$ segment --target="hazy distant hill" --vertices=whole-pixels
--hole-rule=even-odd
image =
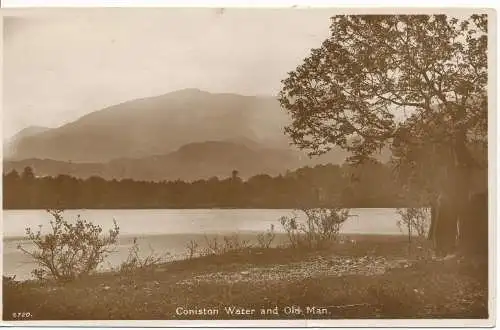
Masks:
[[[15,154],[17,147],[18,149],[18,144],[26,138],[32,136],[48,131],[51,128],[39,126],[30,126],[23,129],[10,138],[7,142],[3,144],[3,151],[4,157]]]
[[[287,145],[287,140],[283,133],[283,128],[288,120],[285,112],[281,110],[276,99],[269,97],[258,97],[229,94],[213,94],[194,89],[187,89],[155,97],[135,100],[112,106],[89,114],[59,128],[44,130],[31,134],[20,136],[6,148],[5,157],[19,160],[33,158],[78,162],[103,162],[118,158],[136,158],[172,152],[184,145],[195,142],[248,139],[274,147]]]
[[[224,141],[211,141],[207,142],[188,144],[171,153],[134,159],[130,158],[116,159],[106,163],[75,163],[44,159],[30,159],[19,161],[4,161],[4,174],[14,169],[20,172],[27,166],[32,166],[37,176],[56,176],[60,174],[64,174],[82,178],[87,178],[91,176],[98,176],[108,179],[115,179],[132,178],[136,180],[186,180],[207,179],[214,176],[221,178],[230,176],[233,170],[237,170],[242,178],[247,178],[254,175],[263,173],[275,175],[307,165],[312,165],[320,163],[342,163],[345,158],[346,154],[340,152],[334,153],[318,158],[310,159],[300,152],[289,150],[263,147],[250,141],[246,141],[247,145],[239,143]]]
[[[193,180],[215,176],[226,177],[234,170],[238,170],[242,178],[263,173],[274,175],[308,165],[332,163],[341,164],[349,154],[337,148],[318,158],[309,159],[304,152],[289,145],[289,141],[282,131],[289,119],[285,112],[281,110],[277,100],[271,97],[257,97],[228,94],[213,94],[194,89],[187,89],[160,96],[130,101],[94,112],[59,128],[30,127],[16,134],[4,149],[4,173],[14,169],[21,171],[27,166],[33,167],[38,176],[65,174],[83,178],[98,176],[109,179],[132,178],[138,180]],[[388,155],[384,155],[379,159],[386,160]]]

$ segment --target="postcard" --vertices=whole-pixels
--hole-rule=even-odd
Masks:
[[[241,326],[487,326],[495,323],[495,153],[496,112],[496,12],[480,8],[240,8],[96,8],[2,8],[3,102],[2,320],[4,325]]]

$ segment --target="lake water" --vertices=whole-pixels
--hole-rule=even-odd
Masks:
[[[153,250],[157,255],[169,253],[169,258],[183,258],[186,254],[186,245],[191,240],[197,241],[202,249],[205,245],[205,234],[207,238],[237,233],[240,238],[254,242],[257,233],[266,231],[273,224],[278,234],[283,232],[279,221],[279,217],[293,215],[294,210],[246,209],[203,209],[189,210],[69,210],[64,212],[65,219],[71,221],[78,215],[102,227],[104,232],[112,227],[114,218],[120,228],[120,239],[115,252],[108,257],[100,268],[104,270],[117,266],[127,258],[129,249],[133,243],[133,238],[136,237],[143,255],[149,255]],[[20,243],[29,248],[29,242],[23,239],[26,227],[37,230],[41,224],[42,232],[48,232],[51,216],[44,210],[9,210],[3,212],[3,274],[9,276],[16,275],[16,279],[23,280],[31,277],[30,273],[34,266],[30,259],[16,248]],[[401,234],[397,224],[398,216],[394,209],[351,209],[351,217],[344,223],[341,232],[345,234],[372,234],[395,235]],[[285,235],[278,235],[274,244],[284,243]],[[304,219],[304,215],[299,212],[299,219]]]

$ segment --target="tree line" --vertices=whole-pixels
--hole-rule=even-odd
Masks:
[[[185,182],[180,180],[155,182],[143,181],[136,181],[132,179],[108,180],[95,176],[83,179],[66,175],[38,177],[32,168],[28,167],[21,173],[14,171],[3,175],[4,188],[3,209],[44,209],[55,208],[70,209],[89,208],[93,209],[132,208],[292,208],[315,207],[402,207],[408,204],[407,192],[398,183],[390,165],[373,160],[360,165],[320,165],[313,167],[303,167],[285,174],[272,177],[266,174],[257,175],[243,181],[235,170],[225,178],[214,178]]]

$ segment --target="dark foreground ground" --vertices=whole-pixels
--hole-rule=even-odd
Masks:
[[[296,319],[423,318],[488,318],[487,262],[474,258],[466,260],[458,258],[435,260],[428,255],[425,248],[418,248],[416,243],[409,255],[406,237],[363,236],[356,238],[356,242],[335,245],[321,251],[301,251],[289,248],[254,249],[163,264],[150,269],[142,269],[131,273],[110,273],[94,275],[68,284],[3,281],[3,320],[79,320],[140,319]]]

